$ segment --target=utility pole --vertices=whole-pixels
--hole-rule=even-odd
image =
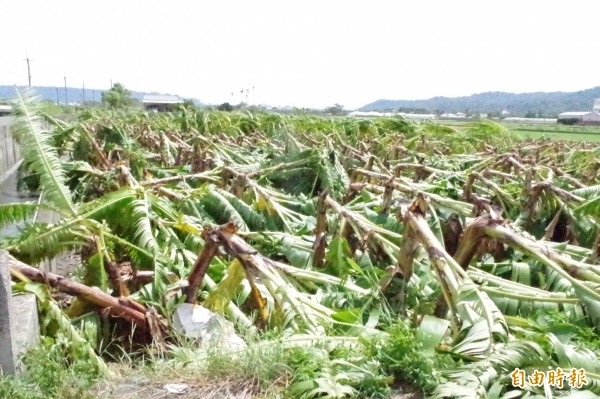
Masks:
[[[25,59],[27,64],[28,76],[28,86],[31,87],[31,78],[30,65],[30,61],[34,61],[35,60],[30,60],[27,53],[26,54],[26,59]]]
[[[65,105],[68,105],[68,101],[67,88],[67,80],[65,75],[64,78],[64,83],[65,99]]]

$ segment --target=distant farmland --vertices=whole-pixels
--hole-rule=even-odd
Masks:
[[[571,126],[554,124],[526,123],[511,123],[507,122],[501,124],[512,132],[517,134],[523,138],[530,138],[537,139],[546,138],[550,139],[595,142],[600,142],[600,126]],[[436,121],[436,123],[457,128],[466,127],[474,122],[444,120],[442,121]]]

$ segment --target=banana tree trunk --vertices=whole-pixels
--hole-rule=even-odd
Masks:
[[[314,252],[313,259],[313,267],[318,268],[323,268],[325,264],[324,260],[327,247],[327,231],[328,227],[327,218],[327,207],[325,203],[326,191],[319,196],[317,204],[317,220],[315,232],[315,239],[313,243],[313,248]]]
[[[47,284],[61,292],[75,296],[99,307],[106,310],[112,316],[118,318],[122,318],[131,322],[144,329],[148,327],[146,315],[148,311],[144,306],[133,300],[126,298],[115,298],[97,289],[81,284],[59,275],[53,273],[45,272],[25,264],[10,256],[9,263],[11,270],[20,274],[34,281]]]
[[[198,291],[202,285],[205,275],[212,260],[219,249],[218,234],[213,230],[203,233],[203,236],[205,243],[201,253],[197,257],[195,264],[188,278],[188,286],[183,289],[183,292],[186,296],[186,303],[194,304],[197,300]]]

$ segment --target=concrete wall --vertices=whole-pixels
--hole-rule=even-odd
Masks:
[[[39,341],[39,325],[37,303],[34,295],[22,295],[13,297],[11,285],[9,256],[7,251],[0,249],[0,374],[18,374],[25,371],[20,359],[26,350],[37,345]]]
[[[1,182],[16,169],[21,158],[19,146],[13,138],[10,126],[11,120],[13,118],[7,117],[0,117],[0,182]]]
[[[19,198],[16,189],[16,171],[21,161],[20,147],[13,138],[10,125],[12,117],[0,117],[0,203],[21,202],[26,200],[31,201],[36,198]],[[54,224],[58,222],[61,218],[59,214],[48,210],[39,210],[36,221]],[[40,269],[53,272],[57,272],[57,263],[56,259],[51,259],[43,262],[36,266]],[[7,228],[0,232],[1,233],[16,234],[17,229],[14,225]]]

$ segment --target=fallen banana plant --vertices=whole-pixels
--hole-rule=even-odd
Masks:
[[[25,264],[9,256],[9,265],[11,269],[11,273],[18,278],[22,276],[30,280],[46,284],[62,293],[74,296],[91,304],[99,308],[101,312],[112,317],[121,318],[134,324],[140,329],[147,332],[155,342],[163,342],[166,334],[166,325],[162,319],[153,311],[133,300],[126,298],[117,298],[109,295],[99,290],[71,280],[56,274],[42,271],[38,269]]]
[[[40,121],[39,103],[27,93],[18,101],[15,125],[25,158],[20,187],[45,194],[38,201],[0,205],[0,227],[16,225],[18,232],[0,242],[12,255],[13,279],[37,295],[63,332],[102,369],[102,362],[84,333],[89,326],[128,335],[114,326],[130,325],[159,343],[172,337],[168,321],[183,301],[224,314],[240,332],[260,330],[316,350],[322,360],[310,380],[293,382],[294,392],[309,397],[370,396],[360,389],[387,386],[392,373],[397,380],[423,388],[431,398],[460,398],[558,396],[566,391],[547,386],[510,386],[513,370],[548,372],[557,367],[586,369],[589,390],[599,392],[600,268],[596,261],[600,252],[600,152],[593,143],[519,140],[499,123],[488,121],[450,127],[432,123],[415,123],[399,117],[369,119],[258,112],[225,112],[185,107],[168,114],[129,113],[91,109],[74,122],[53,121],[49,131]],[[26,266],[69,251],[77,257],[81,272],[71,279]],[[61,222],[47,223],[31,220],[41,208],[61,214]],[[64,292],[62,303],[74,320],[87,319],[81,331],[50,297]],[[353,356],[369,346],[367,337],[380,337],[368,358]]]
[[[228,255],[236,260],[228,270],[228,277],[240,283],[239,277],[233,277],[237,269],[242,268],[250,290],[250,299],[258,311],[263,323],[268,323],[278,316],[283,327],[292,322],[295,331],[301,331],[306,328],[307,332],[322,333],[323,324],[332,324],[336,321],[331,317],[337,312],[322,305],[305,293],[301,292],[295,280],[321,284],[337,285],[345,289],[361,295],[369,295],[370,291],[359,287],[348,280],[344,281],[338,278],[317,272],[298,269],[269,259],[261,255],[236,234],[237,230],[232,223],[212,229],[205,229],[202,234],[205,244],[188,279],[188,285],[184,290],[187,303],[195,303],[198,291],[211,261],[220,248]],[[238,288],[231,284],[223,284],[230,292],[221,292],[218,287],[210,295],[214,296],[221,295],[228,300]]]

